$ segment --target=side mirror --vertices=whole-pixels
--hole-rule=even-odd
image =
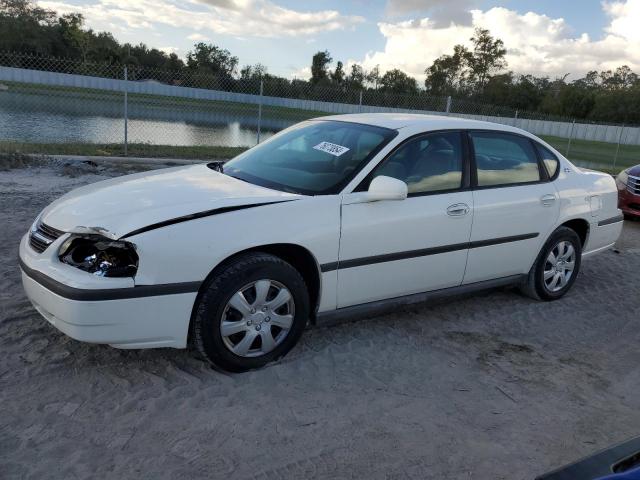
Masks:
[[[407,198],[408,192],[408,187],[406,183],[400,180],[386,176],[376,176],[371,182],[367,194],[367,201],[396,200],[403,200]]]

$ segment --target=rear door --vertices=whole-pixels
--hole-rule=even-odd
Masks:
[[[459,285],[463,278],[473,214],[472,194],[468,187],[469,178],[468,167],[463,154],[464,137],[458,130],[420,135],[406,141],[387,157],[367,178],[357,190],[366,190],[371,180],[380,174],[402,180],[408,185],[409,195],[405,200],[381,201],[366,203],[350,203],[354,194],[347,194],[343,197],[340,254],[338,265],[338,307],[342,307]]]
[[[532,141],[526,136],[496,131],[470,131],[469,136],[473,165],[472,170],[474,217],[467,265],[463,284],[527,273],[547,237],[555,225],[559,215],[559,198],[556,188],[549,180],[549,176]]]

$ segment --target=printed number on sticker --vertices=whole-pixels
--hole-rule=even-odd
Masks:
[[[324,141],[313,147],[314,149],[322,151],[338,157],[347,152],[349,148],[339,145]]]

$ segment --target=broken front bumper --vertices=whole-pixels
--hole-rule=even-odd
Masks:
[[[176,284],[135,286],[132,279],[111,279],[95,276],[59,262],[55,254],[48,251],[38,254],[29,247],[26,235],[20,245],[20,262],[24,291],[38,312],[53,325],[68,336],[78,340],[93,343],[109,344],[118,348],[186,347],[188,327],[192,308],[197,294],[198,282]],[[57,251],[56,245],[52,245],[51,251]]]

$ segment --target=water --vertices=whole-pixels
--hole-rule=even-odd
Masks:
[[[0,141],[5,140],[29,143],[122,143],[124,139],[124,100],[121,94],[103,93],[86,93],[74,91],[53,91],[11,88],[7,91],[0,91]],[[158,145],[247,147],[257,144],[258,106],[221,104],[212,102],[186,102],[174,99],[158,97],[130,97],[129,106],[128,137],[129,143],[146,143]],[[265,139],[296,121],[263,116],[261,126],[261,139]]]

